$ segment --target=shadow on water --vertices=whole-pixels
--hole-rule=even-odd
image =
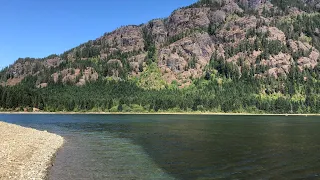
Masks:
[[[120,138],[132,139],[134,143],[142,147],[158,166],[177,179],[221,178],[224,179],[236,178],[255,179],[259,177],[262,179],[292,177],[318,177],[317,167],[314,167],[314,163],[318,164],[318,155],[314,154],[319,147],[315,136],[319,137],[319,133],[313,122],[302,122],[297,118],[289,118],[278,117],[274,120],[264,117],[247,117],[191,116],[180,116],[179,119],[159,121],[158,120],[119,124],[100,124],[98,127],[113,133]]]
[[[214,116],[150,115],[114,115],[110,116],[100,115],[48,115],[42,116],[4,117],[15,123],[51,131],[63,135],[68,141],[62,151],[58,154],[56,165],[53,169],[52,179],[60,179],[64,176],[72,178],[97,179],[181,179],[185,180],[198,179],[286,179],[303,178],[314,179],[319,178],[320,157],[317,153],[320,147],[319,141],[320,135],[318,117],[250,116]]]

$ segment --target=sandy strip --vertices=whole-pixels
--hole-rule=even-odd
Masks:
[[[63,145],[64,139],[60,136],[43,131],[36,130],[6,123],[0,121],[0,178],[5,180],[9,179],[18,180],[39,180],[46,179],[47,174],[47,170],[52,164],[52,160],[57,150]]]

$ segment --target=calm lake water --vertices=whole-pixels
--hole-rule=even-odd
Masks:
[[[66,139],[66,143],[57,155],[55,163],[50,172],[49,178],[53,180],[88,179],[117,179],[168,180],[172,179],[183,180],[236,179],[255,179],[320,179],[320,117],[253,116],[204,116],[192,115],[188,116],[182,115],[0,115],[0,119],[6,122],[48,131],[61,135]]]

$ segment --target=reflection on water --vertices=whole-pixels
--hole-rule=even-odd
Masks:
[[[117,115],[0,115],[0,119],[10,122],[39,129],[44,129],[64,136],[67,141],[63,149],[58,153],[55,165],[50,172],[50,179],[181,179],[185,180],[202,179],[318,179],[320,174],[320,157],[319,153],[320,125],[319,117],[246,116],[203,116],[137,115],[132,116],[126,115],[121,116]]]

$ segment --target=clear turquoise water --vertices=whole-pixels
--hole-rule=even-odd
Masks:
[[[320,179],[320,117],[250,116],[204,116],[192,115],[188,116],[182,115],[0,115],[1,120],[12,123],[41,130],[46,130],[61,135],[66,138],[66,143],[57,155],[55,164],[50,171],[49,178],[54,180],[75,179],[143,179],[167,180],[174,179],[182,180],[229,179]]]

